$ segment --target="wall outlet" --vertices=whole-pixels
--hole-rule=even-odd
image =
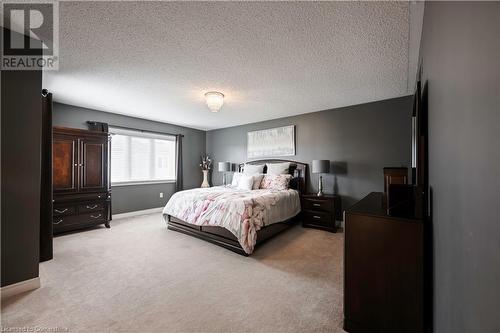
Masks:
[[[163,192],[160,192],[159,196],[161,197],[159,198],[163,198]]]

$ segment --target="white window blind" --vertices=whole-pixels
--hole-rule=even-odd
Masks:
[[[176,169],[175,156],[176,140],[175,136],[110,127],[110,133],[112,134],[111,151],[111,181],[113,185],[168,181],[175,181]]]

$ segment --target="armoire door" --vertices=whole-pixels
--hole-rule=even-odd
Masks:
[[[86,191],[90,192],[107,191],[107,138],[80,137],[80,191],[82,192]]]
[[[53,139],[52,165],[53,171],[53,193],[69,193],[78,191],[78,141],[77,137],[68,135],[54,134]]]

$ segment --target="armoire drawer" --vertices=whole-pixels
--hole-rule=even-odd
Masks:
[[[96,224],[103,223],[107,221],[105,211],[98,211],[100,212],[86,213],[76,215],[64,216],[58,216],[53,218],[53,223],[54,229],[62,229],[65,227],[77,225],[91,225]]]
[[[59,216],[74,215],[77,213],[76,208],[75,206],[68,206],[58,207],[60,206],[53,208],[53,216]]]
[[[88,212],[95,212],[104,210],[105,206],[105,203],[103,202],[91,202],[93,203],[88,203],[79,205],[78,207],[78,211],[80,214]]]

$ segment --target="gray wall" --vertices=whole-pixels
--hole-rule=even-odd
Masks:
[[[434,332],[500,332],[500,143],[499,139],[500,127],[500,3],[427,2],[425,6],[424,26],[421,49],[423,69],[423,81],[428,80],[429,126],[429,180],[433,195],[434,271]]]
[[[1,71],[1,287],[25,280],[38,277],[40,209],[40,169],[41,163],[40,156],[41,120],[42,100],[41,96],[42,82],[42,71]]]
[[[108,123],[112,125],[117,125],[140,129],[164,132],[175,134],[179,133],[184,135],[183,142],[183,166],[184,180],[183,184],[185,189],[197,187],[201,184],[202,179],[201,172],[198,165],[200,156],[205,153],[205,132],[199,130],[157,122],[131,117],[88,109],[59,103],[54,103],[53,118],[53,126],[60,126],[87,129],[86,121],[91,120]],[[112,186],[112,206],[113,214],[160,207],[164,206],[175,190],[175,184],[171,183],[166,183],[162,184],[116,186]],[[164,198],[159,197],[160,192],[164,192]]]
[[[246,137],[248,131],[264,129],[288,125],[296,125],[296,156],[283,158],[311,164],[312,159],[330,159],[333,164],[333,172],[323,177],[325,193],[337,193],[343,196],[343,208],[346,208],[372,191],[383,191],[383,167],[392,166],[410,166],[411,124],[412,98],[408,96],[400,98],[318,112],[211,131],[207,132],[207,153],[214,157],[215,163],[219,161],[228,161],[238,163],[246,161]],[[308,175],[308,191],[317,191],[317,175]],[[221,174],[215,171],[212,178],[215,184],[221,184]]]

